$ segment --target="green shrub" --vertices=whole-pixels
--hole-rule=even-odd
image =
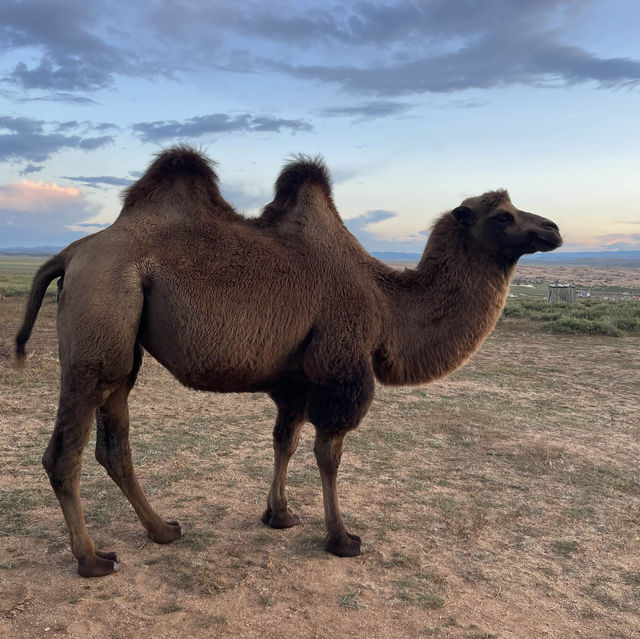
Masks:
[[[593,299],[579,300],[574,304],[561,302],[552,304],[541,298],[520,299],[516,298],[509,298],[503,313],[504,317],[524,318],[543,323],[541,329],[559,333],[578,333],[615,336],[630,335],[640,335],[640,300],[613,300]]]

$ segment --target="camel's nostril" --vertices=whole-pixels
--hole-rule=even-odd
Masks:
[[[553,221],[549,220],[545,220],[542,224],[543,227],[546,228],[552,229],[556,231],[559,231],[559,227]]]

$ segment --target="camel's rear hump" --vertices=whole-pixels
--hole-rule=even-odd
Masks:
[[[331,181],[328,169],[320,156],[312,157],[302,154],[293,155],[283,167],[276,181],[273,201],[265,207],[257,223],[261,226],[271,227],[286,235],[294,235],[322,246],[328,243],[334,245],[336,233],[343,238],[345,229],[333,200]]]
[[[300,188],[304,185],[309,185],[313,184],[319,186],[327,200],[332,198],[331,180],[327,167],[320,156],[312,157],[302,154],[295,154],[283,167],[276,181],[274,203],[285,208],[289,208],[295,205]]]

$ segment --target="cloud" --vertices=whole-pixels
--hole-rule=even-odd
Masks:
[[[94,100],[85,96],[76,95],[72,93],[55,92],[44,95],[33,97],[23,97],[18,100],[21,102],[46,101],[55,102],[65,102],[84,105],[93,105],[98,103]]]
[[[43,0],[33,0],[22,2],[14,0],[5,0],[0,7],[0,42],[6,50],[16,49],[29,51],[31,60],[35,52],[39,57],[36,63],[29,66],[23,61],[17,62],[7,75],[7,81],[26,89],[43,89],[55,92],[91,91],[112,86],[114,72],[125,73],[131,66],[131,57],[114,42],[110,44],[105,37],[96,34],[108,8],[75,0],[61,0],[54,2]]]
[[[488,89],[511,84],[548,85],[561,86],[592,81],[601,87],[616,87],[637,85],[640,81],[640,62],[628,59],[599,59],[581,48],[560,46],[542,38],[538,41],[504,42],[501,48],[488,38],[470,44],[452,53],[435,54],[400,63],[366,67],[317,65],[311,66],[296,66],[284,63],[274,64],[275,68],[299,78],[335,83],[352,92],[388,96],[422,93],[445,93],[470,89]]]
[[[374,251],[420,252],[424,249],[426,232],[398,234],[390,235],[382,229],[375,227],[380,223],[397,218],[398,214],[392,211],[384,210],[372,210],[355,217],[344,220],[345,225],[350,232],[355,235],[367,250]]]
[[[81,183],[85,186],[96,188],[100,185],[127,187],[134,181],[130,179],[111,176],[94,176],[90,177],[86,176],[62,176],[63,179]]]
[[[85,102],[92,99],[85,95],[114,86],[117,76],[153,79],[159,76],[177,78],[184,74],[221,71],[262,73],[270,70],[315,82],[330,82],[357,94],[387,96],[463,91],[472,88],[484,89],[515,84],[564,86],[588,82],[604,88],[634,86],[640,83],[640,59],[601,56],[567,39],[565,26],[577,24],[585,0],[487,0],[408,2],[359,1],[337,5],[312,0],[301,4],[274,1],[268,7],[258,1],[202,3],[177,0],[144,6],[111,0],[93,4],[78,0],[5,0],[0,5],[0,45],[7,54],[1,74],[6,82],[29,92],[49,92],[33,99]],[[357,60],[357,64],[333,64],[334,60]]]
[[[31,163],[41,163],[48,159],[52,154],[67,148],[77,148],[87,150],[93,150],[111,143],[115,139],[111,136],[83,137],[86,126],[74,121],[63,123],[54,122],[48,123],[44,121],[23,117],[0,116],[0,162],[20,160],[25,160]],[[73,134],[67,133],[78,128],[83,129]]]
[[[287,129],[293,132],[302,131],[312,131],[312,126],[304,120],[294,120],[245,114],[234,116],[219,113],[190,118],[182,122],[171,120],[138,123],[133,125],[133,129],[143,142],[160,142],[172,139],[194,138],[213,133],[242,132],[279,132],[283,129]]]
[[[640,234],[611,234],[598,236],[594,239],[598,242],[601,249],[612,250],[636,250],[640,249]]]
[[[60,186],[55,183],[34,182],[27,180],[22,181],[0,188],[0,209],[13,209],[27,213],[39,213],[46,214],[81,198],[81,193],[77,188]]]
[[[79,189],[60,185],[56,183],[34,182],[26,179],[16,183],[0,186],[0,241],[3,246],[29,246],[66,243],[86,234],[86,230],[80,233],[72,232],[71,227],[90,218],[97,212],[87,203]]]
[[[620,57],[603,57],[562,39],[563,26],[569,24],[585,3],[580,0],[541,0],[535,3],[524,3],[519,0],[471,0],[463,4],[446,0],[432,0],[428,2],[401,2],[389,4],[380,2],[360,2],[330,10],[306,9],[303,17],[292,11],[281,12],[245,11],[234,26],[239,30],[295,48],[300,52],[295,63],[287,61],[289,56],[263,56],[263,63],[267,68],[309,80],[333,83],[355,93],[385,96],[461,91],[474,88],[485,89],[514,84],[567,86],[578,83],[592,82],[601,87],[636,86],[640,81],[640,60]],[[333,64],[327,60],[358,60],[357,64]]]
[[[234,207],[242,211],[255,211],[261,208],[265,205],[272,199],[272,195],[268,192],[250,187],[237,183],[223,182],[220,186],[223,197]]]
[[[28,164],[27,164],[21,172],[20,171],[21,175],[26,175],[38,172],[42,170],[43,166],[42,165]]]
[[[413,105],[387,101],[376,101],[368,102],[353,106],[339,107],[332,107],[326,108],[320,111],[320,115],[327,117],[346,117],[355,118],[356,123],[378,118],[401,114],[411,109]]]

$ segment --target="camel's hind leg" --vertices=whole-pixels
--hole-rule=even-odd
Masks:
[[[60,401],[55,428],[42,460],[52,486],[60,504],[70,535],[72,553],[78,561],[78,573],[85,577],[94,577],[110,574],[118,569],[116,554],[96,551],[94,544],[87,531],[79,494],[79,484],[82,456],[82,452],[88,441],[95,408],[99,401],[96,397],[82,397],[64,391],[64,381]]]
[[[151,539],[158,543],[169,543],[180,538],[182,530],[176,521],[166,522],[161,519],[151,506],[137,480],[132,462],[129,440],[129,418],[127,400],[130,391],[134,384],[141,359],[141,349],[137,344],[134,362],[134,368],[127,381],[116,388],[101,407],[96,412],[97,431],[95,457],[120,488],[131,504]]]
[[[306,401],[308,396],[308,388],[304,386],[286,385],[288,387],[269,393],[279,409],[273,433],[274,459],[274,469],[272,481],[267,501],[267,507],[262,516],[262,522],[274,528],[288,528],[300,523],[300,517],[288,508],[285,485],[288,464],[298,445],[301,430],[304,423]]]

